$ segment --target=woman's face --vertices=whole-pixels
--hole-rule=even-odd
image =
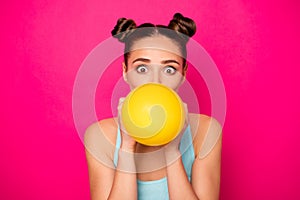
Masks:
[[[123,62],[123,73],[124,79],[129,85],[131,89],[133,89],[141,85],[148,83],[159,83],[164,85],[176,91],[179,87],[185,80],[185,73],[183,65],[183,60],[180,54],[178,47],[169,39],[161,36],[154,37],[143,39],[136,42],[131,51],[127,63],[127,67]]]

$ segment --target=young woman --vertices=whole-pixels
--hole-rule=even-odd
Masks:
[[[127,134],[120,123],[120,117],[102,120],[90,126],[87,130],[85,135],[86,155],[88,163],[90,182],[91,196],[92,200],[109,199],[169,199],[176,200],[189,199],[214,200],[219,199],[221,152],[221,126],[216,120],[208,116],[200,114],[188,113],[186,108],[186,126],[176,138],[165,146],[148,146],[138,143]],[[132,89],[149,82],[164,84],[176,92],[184,81],[187,70],[186,55],[186,47],[189,37],[193,36],[196,30],[195,21],[176,13],[168,26],[156,25],[148,23],[137,26],[133,20],[123,18],[119,19],[112,32],[113,36],[125,43],[123,70],[124,79]],[[122,106],[122,100],[119,101],[119,111]]]

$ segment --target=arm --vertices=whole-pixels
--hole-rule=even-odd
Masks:
[[[196,158],[193,165],[192,172],[192,179],[191,183],[189,182],[184,169],[181,159],[178,159],[173,163],[167,167],[168,183],[170,198],[173,199],[188,199],[215,200],[219,199],[220,174],[221,152],[221,128],[217,121],[211,118],[209,118],[208,123],[202,122],[201,124],[202,126],[197,129],[197,134],[201,136],[196,136],[195,140],[203,141],[202,137],[203,133],[207,136],[204,143],[201,147],[205,146],[205,151],[202,151],[196,154]],[[173,161],[176,152],[177,156],[181,152],[173,150]],[[171,155],[169,152],[169,156]]]
[[[136,142],[129,136],[121,132],[122,138],[122,142],[121,147],[118,153],[118,159],[117,170],[116,168],[112,189],[108,199],[129,199],[136,200],[137,198],[137,188],[135,160],[134,156],[135,146]]]
[[[118,155],[118,161],[113,182],[113,185],[108,199],[130,199],[137,200],[137,191],[136,170],[134,154],[136,145],[136,141],[131,138],[128,134],[123,132],[125,130],[123,127],[121,117],[121,109],[125,98],[120,98],[118,108],[118,123],[120,128],[121,133],[122,141]]]
[[[202,145],[201,150],[197,156],[194,162],[192,170],[192,185],[197,196],[202,200],[218,200],[219,198],[220,183],[221,165],[221,159],[222,137],[222,129],[218,122],[212,118],[208,121],[210,121],[209,126],[206,132],[206,137]]]
[[[108,199],[109,194],[113,184],[113,182],[115,170],[104,165],[99,161],[87,150],[86,151],[86,155],[88,166],[89,176],[90,188],[91,200],[101,200]]]
[[[198,199],[191,184],[190,183],[186,174],[182,161],[179,156],[179,159],[167,166],[167,176],[169,193],[170,199],[175,200],[180,199],[178,200],[185,199],[190,199],[188,200]],[[178,155],[180,154],[179,150],[176,152],[174,152],[174,155]]]
[[[187,106],[185,103],[184,105],[186,116],[185,127],[179,136],[165,147],[165,157],[167,165],[167,175],[168,187],[170,199],[174,200],[179,199],[190,199],[188,200],[198,199],[195,192],[194,191],[192,186],[189,181],[185,171],[184,166],[181,159],[181,153],[179,149],[181,139],[184,132],[189,123],[189,118]]]
[[[116,131],[112,123],[106,121],[101,123],[97,123],[89,127],[86,132],[85,136],[86,156],[88,165],[90,185],[91,197],[92,200],[117,199],[136,199],[137,194],[136,183],[136,174],[132,173],[134,169],[134,162],[132,154],[122,150],[119,151],[119,156],[117,169],[115,169],[113,162],[113,158],[115,147],[115,137],[112,137]],[[121,148],[126,149],[123,142]],[[110,133],[105,135],[104,132]]]

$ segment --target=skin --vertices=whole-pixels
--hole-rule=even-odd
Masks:
[[[136,179],[144,181],[155,180],[167,177],[169,193],[170,199],[194,199],[215,200],[219,198],[220,176],[221,150],[221,137],[219,137],[216,143],[208,155],[200,159],[198,156],[206,136],[217,133],[221,135],[221,126],[216,120],[208,116],[197,114],[187,113],[189,123],[192,131],[195,159],[192,169],[192,181],[189,182],[182,162],[180,158],[180,152],[178,148],[182,133],[167,145],[156,147],[151,147],[139,144],[125,133],[121,131],[122,140],[117,169],[113,168],[113,158],[118,125],[118,119],[109,119],[103,120],[92,125],[88,128],[85,135],[86,151],[90,179],[91,199],[137,199],[137,186]],[[123,75],[124,79],[132,89],[149,82],[161,83],[177,91],[185,79],[185,69],[182,65],[183,61],[175,44],[170,40],[161,36],[157,36],[137,42],[129,56],[127,65],[123,64]],[[143,161],[151,163],[154,159],[161,159],[168,164],[162,168],[145,173],[136,171],[141,163],[134,160],[133,153],[146,153],[158,151],[161,153]],[[105,145],[102,141],[106,141]]]

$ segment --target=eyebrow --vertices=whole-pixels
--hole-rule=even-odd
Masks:
[[[132,64],[139,61],[149,63],[151,62],[151,60],[146,58],[139,58],[135,59],[132,63]]]
[[[146,58],[139,58],[135,59],[132,63],[132,64],[139,61],[149,63],[151,62],[151,60]],[[175,63],[179,65],[181,64],[178,62],[178,61],[170,59],[171,60],[164,60],[160,62],[163,64]]]
[[[174,60],[164,60],[160,63],[164,64],[175,63],[179,65],[180,65],[178,61]]]

